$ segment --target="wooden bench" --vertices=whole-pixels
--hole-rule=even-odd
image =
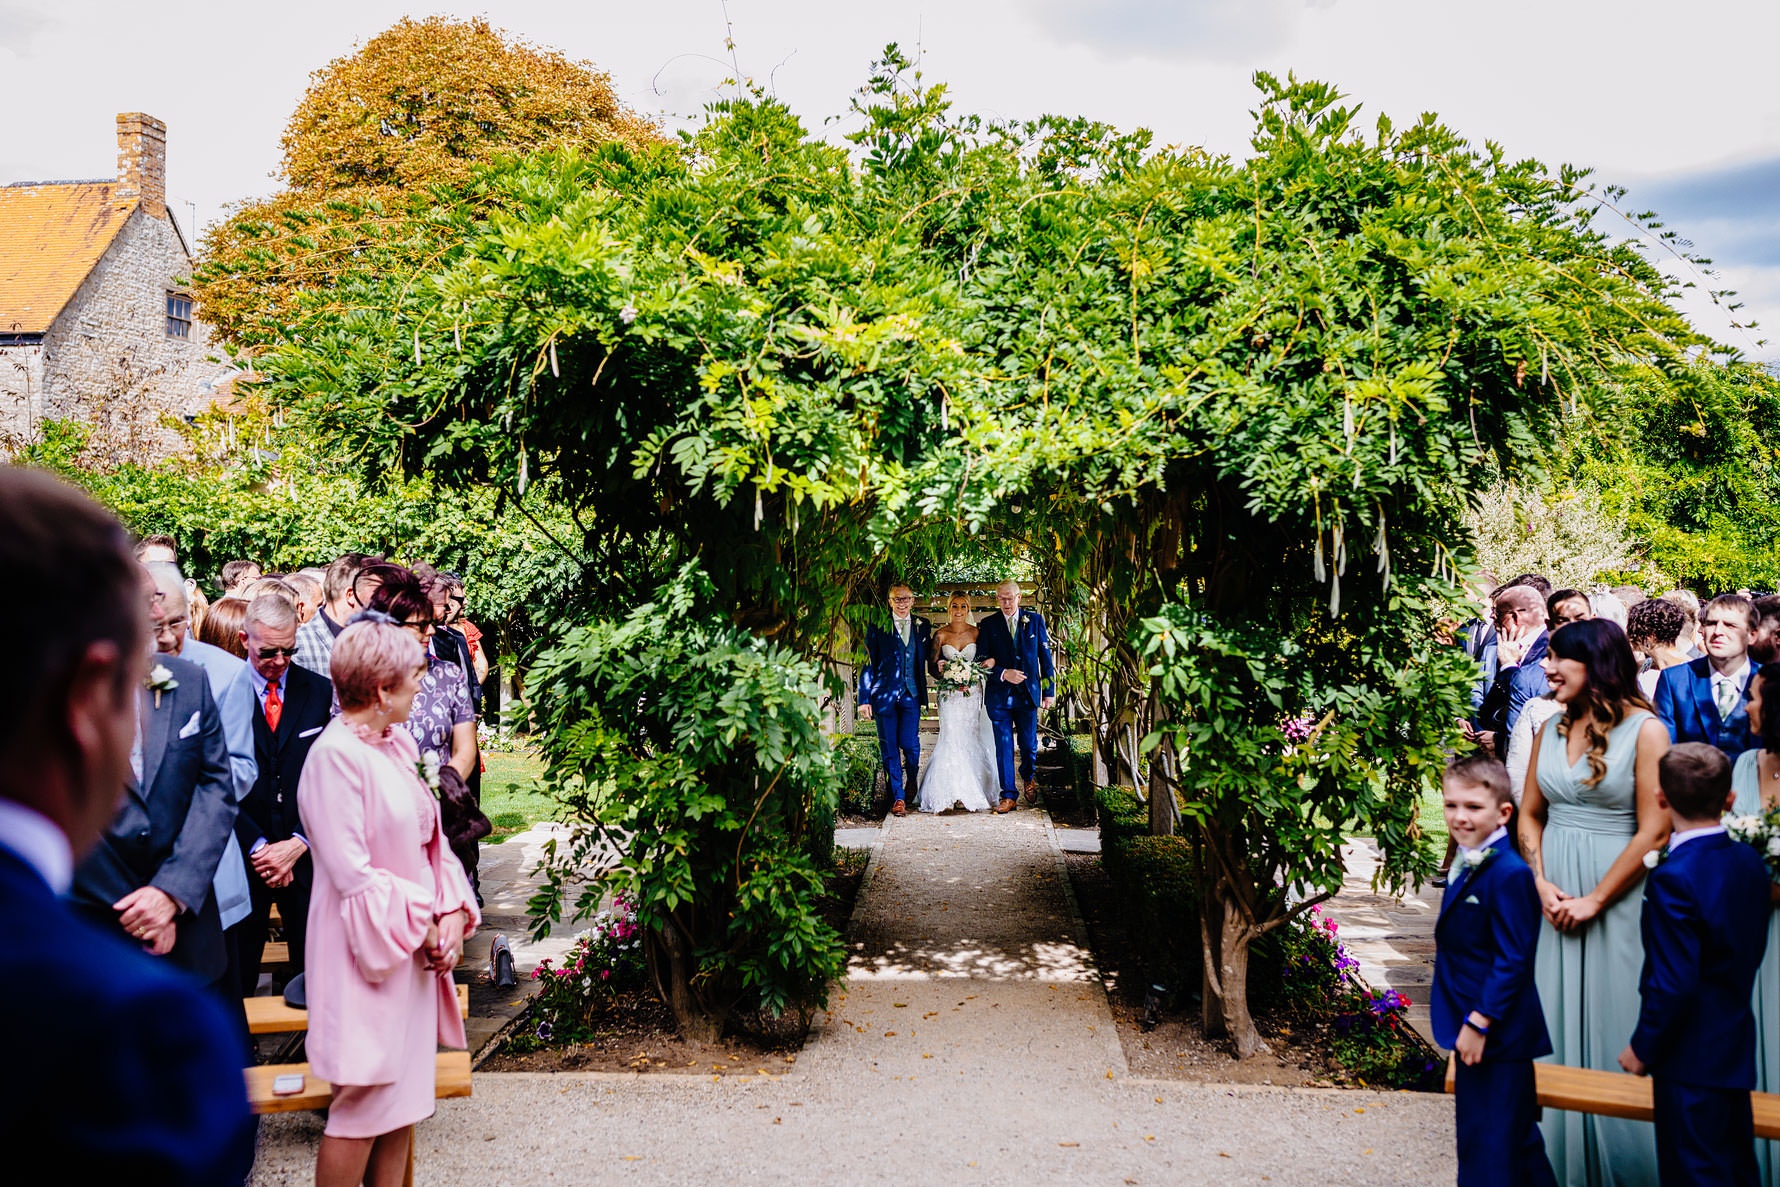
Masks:
[[[272,966],[288,964],[290,960],[289,943],[284,941],[267,941],[264,946],[261,958],[261,968],[267,968]]]
[[[326,1109],[331,1101],[332,1084],[311,1074],[307,1063],[256,1066],[246,1069],[246,1083],[252,1111],[257,1115]],[[470,1055],[468,1051],[440,1051],[436,1057],[436,1099],[468,1097],[472,1095]],[[305,1077],[303,1089],[295,1094],[275,1096],[272,1091],[274,1078],[285,1074],[301,1074]]]
[[[307,1011],[287,1006],[281,996],[258,996],[243,999],[250,1033],[255,1035],[297,1032],[307,1030]],[[456,986],[460,1014],[467,1019],[469,1007],[469,988],[466,984]]]
[[[1652,1121],[1654,1116],[1652,1083],[1650,1079],[1625,1073],[1534,1062],[1537,1103],[1545,1107],[1641,1121]],[[1751,1094],[1755,1137],[1780,1140],[1780,1094],[1755,1092]],[[1445,1083],[1448,1094],[1454,1090],[1455,1060],[1449,1060]]]

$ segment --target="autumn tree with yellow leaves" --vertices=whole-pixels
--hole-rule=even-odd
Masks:
[[[206,234],[194,283],[202,315],[232,348],[253,354],[286,338],[298,318],[296,295],[331,293],[348,272],[369,268],[421,273],[441,246],[446,210],[479,200],[475,171],[495,159],[620,141],[635,148],[661,139],[654,124],[621,104],[605,72],[512,37],[482,20],[404,19],[351,53],[317,70],[282,139],[281,193],[245,204]]]

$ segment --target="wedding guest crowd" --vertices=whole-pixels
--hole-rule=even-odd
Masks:
[[[452,846],[423,754],[473,789],[481,767],[475,729],[487,659],[463,622],[464,582],[429,565],[402,566],[354,552],[315,569],[267,573],[251,559],[223,564],[214,604],[181,570],[178,541],[160,534],[132,545],[114,518],[50,477],[0,466],[0,548],[12,621],[33,623],[14,643],[15,674],[0,698],[0,1009],[32,1024],[16,1029],[13,1056],[28,1070],[0,1090],[0,1131],[22,1148],[55,1149],[61,1181],[239,1185],[251,1167],[254,1130],[241,1069],[256,1061],[244,1000],[267,990],[264,955],[275,907],[289,959],[270,970],[273,991],[304,973],[310,1065],[334,1085],[317,1182],[399,1184],[408,1169],[412,1124],[432,1113],[435,1047],[465,1043],[451,975],[478,920],[475,841]],[[57,610],[47,617],[26,608],[41,598]]]
[[[1659,1124],[1547,1109],[1539,1126],[1556,1182],[1577,1187],[1718,1181],[1780,1186],[1780,1160],[1771,1141],[1752,1142],[1758,1178],[1746,1179],[1734,1151],[1720,1154],[1738,1167],[1736,1178],[1687,1178],[1705,1164],[1678,1109],[1707,1108],[1718,1133],[1742,1133],[1721,1116],[1741,1073],[1715,1072],[1709,1105],[1700,1105],[1674,1085],[1694,1065],[1655,1036],[1679,1034],[1667,996],[1679,954],[1672,925],[1649,930],[1645,892],[1649,871],[1662,863],[1683,821],[1698,833],[1713,774],[1698,754],[1717,755],[1728,791],[1718,797],[1739,814],[1755,814],[1780,802],[1780,724],[1769,725],[1762,710],[1767,693],[1780,698],[1780,595],[1721,594],[1702,604],[1680,589],[1654,599],[1629,586],[1606,591],[1553,589],[1534,573],[1472,596],[1488,613],[1454,631],[1454,640],[1479,667],[1465,735],[1482,755],[1502,754],[1515,811],[1499,844],[1516,844],[1532,873],[1542,916],[1529,981],[1553,1048],[1546,1061],[1606,1071],[1645,1070],[1658,1077]],[[1753,1058],[1754,1088],[1780,1091],[1780,962],[1780,888],[1768,883],[1748,909],[1763,912],[1767,948],[1748,936],[1734,942],[1755,979],[1749,1010],[1755,1042],[1747,1049],[1733,1013],[1714,1034],[1729,1043],[1724,1059]],[[1476,851],[1462,864],[1450,878],[1462,893],[1478,860]],[[1693,756],[1664,766],[1671,752]]]

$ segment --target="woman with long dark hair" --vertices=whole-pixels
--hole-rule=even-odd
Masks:
[[[1534,874],[1546,921],[1535,958],[1535,980],[1554,1048],[1550,1062],[1616,1071],[1616,1058],[1639,1020],[1642,955],[1640,896],[1633,892],[1646,872],[1643,858],[1668,836],[1667,818],[1657,805],[1658,763],[1671,744],[1666,730],[1637,686],[1636,664],[1622,628],[1608,619],[1572,621],[1552,633],[1544,666],[1553,697],[1564,709],[1540,730],[1531,752],[1519,826],[1522,851]],[[1648,1123],[1548,1109],[1541,1127],[1557,1180],[1572,1187],[1657,1187],[1654,1133]]]
[[[1763,665],[1749,685],[1747,709],[1751,730],[1758,740],[1756,747],[1741,754],[1733,766],[1732,786],[1737,798],[1732,811],[1738,815],[1760,814],[1780,802],[1780,662]],[[1771,885],[1767,951],[1757,976],[1753,1003],[1756,1025],[1756,1091],[1780,1092],[1780,884]],[[1780,1141],[1760,1140],[1755,1143],[1761,1187],[1780,1187]]]

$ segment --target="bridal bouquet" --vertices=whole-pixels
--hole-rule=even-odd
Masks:
[[[941,660],[939,668],[939,683],[942,691],[970,695],[978,683],[987,679],[990,670],[989,665],[959,657]]]
[[[1780,805],[1775,805],[1758,814],[1727,816],[1724,821],[1727,833],[1731,838],[1753,846],[1762,858],[1773,881],[1780,882]]]

